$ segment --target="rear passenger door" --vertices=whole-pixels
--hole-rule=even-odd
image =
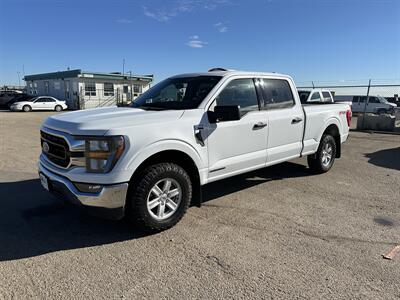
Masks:
[[[277,79],[261,78],[258,85],[261,89],[261,93],[263,100],[263,109],[267,111],[269,124],[268,129],[267,152],[267,165],[268,165],[292,158],[299,157],[302,147],[302,141],[304,121],[302,106],[296,103],[293,92],[295,89],[292,83],[286,79]]]
[[[46,110],[54,110],[55,104],[55,100],[51,98],[46,98],[46,102],[45,107]]]

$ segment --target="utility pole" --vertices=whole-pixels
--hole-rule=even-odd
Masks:
[[[125,60],[125,58],[123,58],[123,66],[122,75],[124,76]]]
[[[21,72],[17,71],[18,78],[18,82],[19,88],[21,86],[20,77],[20,73]]]
[[[369,82],[367,92],[367,96],[365,102],[363,115],[362,124],[362,129],[364,129],[365,121],[365,116],[367,107],[369,100],[369,96],[371,83],[371,79],[369,79]]]

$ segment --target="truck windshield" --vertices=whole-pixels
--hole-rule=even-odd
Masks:
[[[381,103],[389,103],[389,101],[385,98],[381,96],[378,96],[378,100],[379,99]]]
[[[221,79],[223,77],[217,76],[195,76],[191,77],[177,77],[169,78],[159,83],[139,97],[132,103],[131,107],[138,108],[155,110],[176,109],[178,110],[183,109],[193,109],[198,107],[198,106]]]

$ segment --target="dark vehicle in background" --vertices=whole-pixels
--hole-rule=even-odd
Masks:
[[[24,101],[28,101],[33,98],[35,97],[24,93],[21,94],[17,94],[10,100],[5,104],[10,108],[10,106],[16,102]]]
[[[0,106],[7,106],[8,102],[12,100],[16,95],[19,95],[23,93],[18,91],[6,90],[8,91],[4,91],[0,92]]]

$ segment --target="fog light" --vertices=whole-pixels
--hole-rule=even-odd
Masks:
[[[102,190],[103,186],[101,185],[96,184],[78,183],[73,183],[80,192],[89,193],[98,193]]]

